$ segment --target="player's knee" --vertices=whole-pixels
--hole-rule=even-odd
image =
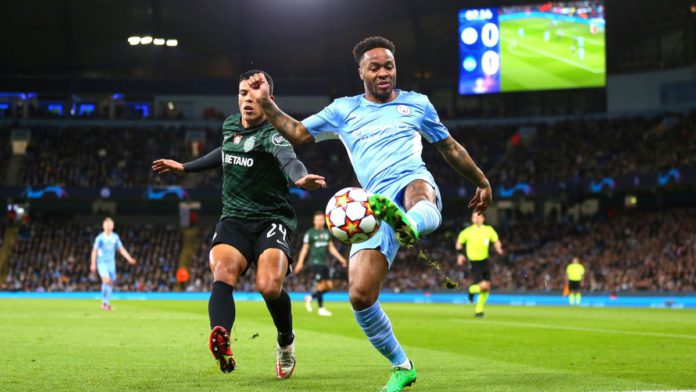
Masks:
[[[107,285],[112,285],[113,283],[113,281],[108,277],[103,277],[102,280],[103,283]]]
[[[238,272],[235,268],[233,268],[223,261],[221,260],[212,260],[211,263],[211,268],[213,273],[214,281],[221,281],[226,283],[232,286],[235,286],[237,282]]]
[[[481,291],[489,291],[490,289],[490,283],[487,281],[483,281],[479,283],[479,288],[480,286]]]
[[[367,308],[373,305],[377,301],[378,297],[378,292],[374,292],[357,286],[351,286],[349,292],[349,299],[352,306],[354,310],[362,310]]]
[[[280,279],[264,278],[258,278],[256,283],[257,287],[257,291],[261,294],[266,301],[272,301],[277,299],[280,295],[282,288],[282,282]]]

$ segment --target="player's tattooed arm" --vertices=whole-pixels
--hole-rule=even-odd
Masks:
[[[469,207],[480,213],[484,212],[492,202],[492,192],[490,183],[482,171],[475,163],[465,148],[449,135],[447,138],[434,144],[447,163],[457,172],[471,182],[477,187],[476,194],[469,204]]]
[[[312,140],[312,136],[303,124],[285,113],[271,100],[269,99],[260,101],[261,106],[266,116],[273,126],[280,133],[294,145],[302,144]]]
[[[311,134],[303,124],[282,111],[274,102],[274,97],[270,94],[269,85],[266,80],[265,76],[261,73],[257,73],[249,78],[249,83],[251,88],[250,93],[253,99],[257,100],[269,121],[279,133],[294,145],[302,144],[311,141],[313,138]]]

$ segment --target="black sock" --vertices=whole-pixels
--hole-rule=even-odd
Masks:
[[[317,294],[317,298],[318,304],[320,308],[323,308],[324,300],[324,295],[325,291],[319,291]]]
[[[208,306],[211,330],[212,329],[217,326],[223,326],[230,334],[235,318],[235,305],[233,295],[234,287],[220,281],[215,281],[212,288]]]
[[[278,343],[282,348],[292,343],[294,338],[292,327],[291,301],[287,292],[283,289],[277,299],[273,301],[265,301],[278,332]]]
[[[319,295],[319,291],[318,290],[314,292],[313,292],[311,296],[313,299],[317,299],[318,301]]]

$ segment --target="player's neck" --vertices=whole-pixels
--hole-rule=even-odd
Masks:
[[[316,226],[313,228],[316,230],[322,230],[323,228],[323,226],[318,227]]]
[[[105,229],[104,234],[105,236],[109,236],[114,232],[112,231],[106,231]]]
[[[241,120],[241,125],[246,129],[250,129],[258,127],[266,121],[266,117],[262,117],[260,118],[255,120],[251,122],[243,118]]]
[[[384,99],[381,99],[375,96],[368,91],[366,90],[364,95],[366,100],[370,101],[371,102],[379,104],[383,104],[391,102],[397,98],[398,94],[399,93],[395,90],[392,91],[388,98]]]

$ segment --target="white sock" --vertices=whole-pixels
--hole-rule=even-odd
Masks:
[[[415,221],[420,235],[428,234],[436,230],[440,225],[442,221],[441,213],[435,204],[426,200],[421,200],[412,207],[406,214]]]
[[[398,367],[407,370],[411,370],[412,368],[411,362],[407,359],[402,363],[400,365],[399,363]]]

